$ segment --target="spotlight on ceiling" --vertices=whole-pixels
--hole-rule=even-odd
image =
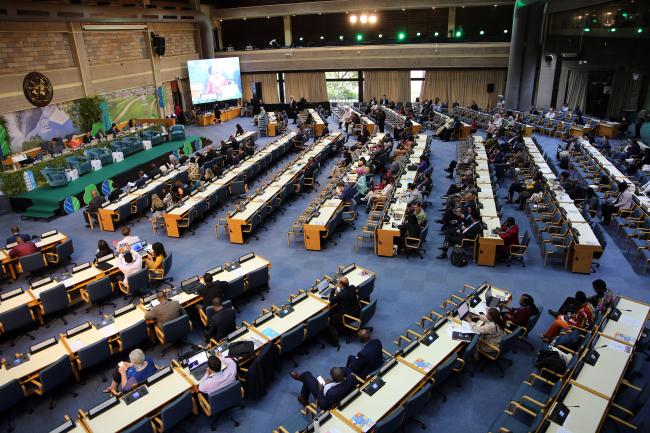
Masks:
[[[350,15],[349,19],[350,23],[355,24],[357,21],[357,16],[355,15]]]
[[[367,23],[368,21],[368,16],[364,14],[359,17],[359,21],[363,24]]]

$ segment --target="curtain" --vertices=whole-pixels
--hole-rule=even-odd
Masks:
[[[474,100],[481,109],[490,109],[497,103],[497,95],[503,95],[505,87],[506,70],[427,70],[425,74],[425,80],[420,92],[420,100],[429,99],[433,100],[438,96],[442,102],[448,102],[449,106],[456,102],[463,106],[469,106]],[[494,90],[492,94],[487,93],[487,86],[490,82],[494,84]]]
[[[569,71],[567,90],[565,99],[569,107],[572,111],[577,107],[583,110],[585,110],[589,71],[587,70],[578,70],[574,69]]]
[[[303,97],[310,102],[323,102],[328,101],[328,96],[325,76],[325,72],[301,72],[297,73],[284,73],[285,87],[285,100],[289,101],[292,95],[296,101]]]
[[[364,71],[364,99],[368,101],[374,98],[379,101],[385,93],[389,100],[396,102],[407,102],[411,101],[410,92],[410,71]]]
[[[277,77],[277,73],[261,73],[257,74],[242,74],[243,98],[245,100],[252,100],[252,86],[254,82],[262,82],[262,90],[263,102],[271,104],[279,103],[279,99]]]
[[[628,70],[620,69],[615,72],[607,108],[606,116],[612,118],[619,118],[622,110],[627,108],[636,111],[641,90],[642,77],[641,73],[637,76],[637,80],[634,80],[634,76],[632,72]]]

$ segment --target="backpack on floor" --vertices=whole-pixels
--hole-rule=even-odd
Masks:
[[[463,267],[467,265],[468,263],[468,259],[462,247],[454,247],[451,254],[451,264],[457,267]]]

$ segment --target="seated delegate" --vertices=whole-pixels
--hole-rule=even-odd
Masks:
[[[208,366],[203,377],[199,380],[198,387],[200,393],[211,394],[231,384],[236,380],[237,370],[237,364],[230,358],[222,357],[219,351],[215,351],[215,355],[210,356],[208,359]]]
[[[133,349],[129,355],[129,362],[120,361],[113,373],[111,386],[104,389],[104,393],[117,393],[119,388],[124,392],[128,392],[136,385],[142,382],[158,370],[157,369],[152,358],[144,355],[142,349]]]
[[[504,320],[512,322],[515,326],[527,326],[528,320],[533,316],[539,314],[539,311],[532,296],[528,294],[522,294],[519,299],[519,307],[511,308],[503,305],[501,314]]]
[[[370,329],[366,328],[360,330],[358,334],[360,341],[364,344],[361,350],[355,355],[350,355],[347,360],[345,370],[347,374],[352,373],[363,379],[382,365],[383,361],[382,342],[378,339],[371,339],[372,335]]]
[[[561,330],[570,328],[571,327],[588,328],[593,325],[595,317],[595,310],[592,304],[588,301],[584,292],[578,291],[575,295],[574,301],[576,305],[580,305],[575,312],[566,312],[557,316],[545,333],[539,336],[545,341],[548,342],[560,334]]]
[[[38,248],[34,242],[24,240],[21,236],[16,236],[16,243],[18,244],[9,250],[9,256],[12,258],[18,258],[27,256],[38,252]]]
[[[333,367],[330,372],[331,379],[325,380],[323,384],[315,378],[311,372],[307,371],[300,374],[294,371],[290,373],[291,377],[297,381],[302,382],[302,386],[298,401],[304,406],[308,406],[310,396],[313,395],[317,401],[318,407],[324,410],[329,410],[340,402],[355,386],[355,380],[352,375],[346,378],[344,370],[339,367]]]
[[[157,294],[157,301],[160,302],[145,313],[145,320],[155,320],[159,326],[180,316],[181,314],[182,308],[180,304],[177,300],[169,300],[165,292],[160,290]]]
[[[198,288],[198,293],[203,299],[203,303],[206,307],[212,305],[213,299],[222,297],[224,292],[228,286],[228,283],[218,280],[214,281],[211,273],[205,273],[203,277],[204,282],[202,286]]]
[[[13,225],[11,228],[11,233],[13,234],[6,239],[6,244],[8,245],[16,242],[17,238],[19,236],[23,238],[23,240],[27,241],[31,240],[31,236],[25,233],[20,233],[20,229],[17,225]]]
[[[208,319],[208,327],[207,338],[213,338],[218,341],[224,338],[236,329],[236,316],[234,308],[224,308],[220,298],[216,297],[212,299],[213,312]]]

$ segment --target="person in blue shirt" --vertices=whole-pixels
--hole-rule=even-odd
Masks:
[[[6,244],[8,245],[16,242],[17,238],[20,237],[24,240],[26,241],[30,241],[31,240],[31,236],[20,232],[20,228],[16,225],[15,225],[11,227],[11,229],[12,235],[6,239]]]
[[[129,355],[129,362],[119,362],[113,373],[111,387],[104,389],[104,393],[118,393],[118,386],[124,392],[128,392],[136,385],[144,381],[150,376],[155,373],[157,369],[152,358],[144,355],[143,350],[135,348]]]
[[[345,202],[349,202],[351,205],[351,209],[356,209],[356,203],[354,199],[356,192],[355,188],[351,184],[347,184],[343,182],[338,182],[336,190],[338,198]]]

